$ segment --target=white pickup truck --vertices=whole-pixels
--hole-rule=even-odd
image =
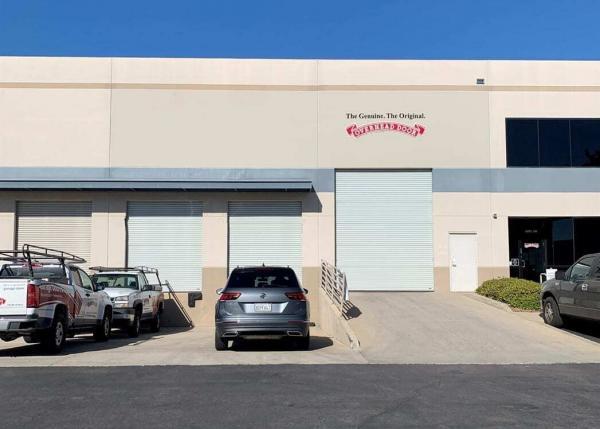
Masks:
[[[105,341],[110,337],[112,316],[112,302],[105,292],[96,289],[90,277],[77,264],[85,263],[85,260],[69,253],[25,244],[22,250],[0,251],[0,340],[11,341],[21,336],[29,343],[40,343],[46,352],[57,353],[64,347],[67,337],[82,333],[93,333],[96,340]]]
[[[136,337],[140,334],[142,323],[148,323],[152,332],[159,332],[161,325],[161,318],[164,306],[164,300],[163,287],[160,280],[157,269],[146,267],[89,267],[93,271],[97,272],[91,276],[95,285],[105,291],[110,297],[113,303],[113,326],[125,329],[130,337]]]

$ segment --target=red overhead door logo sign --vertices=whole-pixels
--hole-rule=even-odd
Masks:
[[[349,125],[346,129],[347,134],[356,138],[358,138],[373,132],[397,132],[409,135],[413,137],[417,137],[424,134],[425,130],[424,126],[417,124],[412,126],[395,122],[379,122],[375,123],[372,123],[359,126],[355,124]]]
[[[4,305],[6,303],[6,299],[5,299],[1,297],[0,298],[0,305]]]

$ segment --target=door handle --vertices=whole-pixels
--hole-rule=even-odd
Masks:
[[[588,284],[585,284],[585,283],[581,285],[581,290],[584,291],[588,291]]]
[[[90,293],[86,293],[86,295],[85,293],[86,297],[90,297]]]

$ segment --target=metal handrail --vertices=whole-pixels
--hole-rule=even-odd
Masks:
[[[344,311],[345,305],[349,300],[346,276],[343,272],[333,265],[322,259],[321,266],[321,287],[332,302],[339,311],[341,315],[344,315]]]
[[[5,261],[16,261],[28,264],[31,277],[34,275],[33,268],[33,263],[35,262],[53,260],[58,261],[59,265],[65,266],[65,261],[75,264],[81,264],[86,262],[85,259],[71,253],[59,250],[38,246],[24,243],[21,250],[0,250],[0,260]]]
[[[169,280],[164,280],[166,281],[162,284],[167,287],[169,295],[170,298],[174,300],[179,309],[184,316],[186,320],[186,322],[191,326],[189,327],[194,327],[194,325],[193,321],[185,309],[183,305],[179,299],[168,281]]]
[[[146,273],[153,273],[158,274],[158,270],[156,268],[152,268],[144,266],[126,267],[114,267],[98,266],[89,267],[89,270],[101,272],[112,271],[119,271],[117,272],[126,271],[136,271]]]

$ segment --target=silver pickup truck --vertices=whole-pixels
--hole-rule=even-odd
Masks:
[[[159,332],[161,325],[161,318],[164,306],[164,300],[163,287],[160,280],[157,269],[146,267],[90,267],[90,270],[97,272],[91,276],[95,285],[105,291],[110,297],[113,304],[113,326],[125,329],[130,337],[136,337],[140,334],[142,323],[148,323],[152,332]]]
[[[110,337],[113,306],[107,293],[96,289],[91,279],[77,264],[85,263],[84,259],[62,251],[25,244],[21,250],[0,251],[0,340],[11,341],[21,336],[29,343],[40,343],[46,352],[57,353],[64,347],[67,337],[82,333],[93,333],[96,340],[105,341]]]

